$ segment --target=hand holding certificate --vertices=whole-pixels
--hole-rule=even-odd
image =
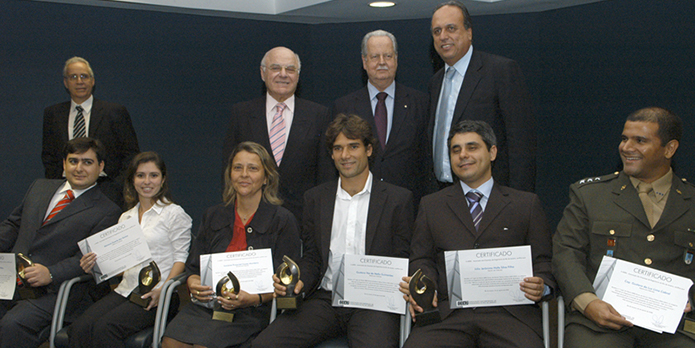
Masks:
[[[138,219],[132,218],[104,230],[78,242],[81,252],[85,254],[92,252],[97,255],[97,259],[92,271],[96,282],[100,283],[128,269],[136,266],[144,262],[152,260],[151,254],[144,235],[137,220]]]
[[[623,316],[633,324],[659,333],[663,332],[674,333],[677,329],[685,307],[688,301],[688,292],[693,283],[689,279],[625,261],[604,256],[594,282],[597,296],[611,305]]]
[[[16,285],[17,273],[15,263],[15,254],[11,253],[0,253],[0,300],[12,300],[15,290]]]

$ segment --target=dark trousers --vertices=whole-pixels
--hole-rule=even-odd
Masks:
[[[448,347],[471,348],[479,347],[492,348],[543,348],[543,339],[533,329],[512,315],[502,307],[488,307],[472,309],[456,309],[446,318],[442,322],[422,327],[414,327],[404,346],[413,348],[426,347],[430,348],[437,347]]]
[[[36,300],[0,301],[0,348],[6,348],[29,347],[38,347],[42,342],[39,341],[39,335],[42,330],[50,326],[52,317],[52,312],[45,311],[37,306],[33,301],[51,302],[55,305],[56,294],[48,294]]]
[[[295,311],[287,311],[276,318],[252,343],[254,347],[312,347],[321,342],[329,339],[347,334],[349,347],[374,347],[385,348],[398,346],[399,337],[400,315],[378,311],[336,307],[331,306],[331,292],[319,290],[307,300]]]
[[[124,339],[154,324],[156,313],[156,306],[148,311],[114,292],[113,291],[91,306],[73,323],[68,327],[69,337],[69,344],[71,348],[82,347],[124,347]]]

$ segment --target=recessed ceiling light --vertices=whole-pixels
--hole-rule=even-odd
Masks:
[[[392,7],[395,6],[395,2],[387,1],[377,1],[376,2],[372,2],[368,5],[371,7],[380,8]]]

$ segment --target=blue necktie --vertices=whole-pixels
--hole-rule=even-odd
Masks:
[[[478,230],[483,213],[482,206],[480,205],[480,201],[483,196],[480,192],[475,191],[471,190],[466,195],[467,200],[468,198],[469,204],[469,208],[473,221],[476,231]]]
[[[449,67],[446,72],[443,82],[443,88],[440,100],[439,112],[436,116],[435,123],[435,128],[433,136],[434,160],[434,168],[437,179],[442,182],[452,182],[449,154],[449,150],[447,144],[448,137],[453,117],[453,109],[449,110],[449,101],[452,97],[455,100],[458,96],[451,96],[452,83],[455,72],[454,67]]]

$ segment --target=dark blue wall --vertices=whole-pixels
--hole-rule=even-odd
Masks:
[[[19,202],[32,180],[44,174],[40,159],[43,107],[67,100],[61,77],[62,62],[76,54],[91,61],[96,74],[96,97],[126,105],[131,114],[143,150],[158,150],[165,158],[176,199],[197,222],[205,208],[220,201],[221,146],[228,121],[226,112],[233,103],[259,96],[263,90],[257,67],[264,52],[277,45],[287,45],[301,56],[303,62],[299,95],[329,106],[332,100],[362,86],[364,80],[358,48],[363,33],[380,28],[393,32],[399,40],[399,82],[426,91],[428,81],[439,62],[431,47],[428,19],[402,21],[307,25],[13,0],[0,0],[0,187],[0,217],[7,216]],[[583,177],[601,175],[614,171],[619,164],[617,148],[624,119],[632,110],[651,105],[667,107],[678,113],[685,120],[686,136],[678,152],[677,173],[694,180],[693,108],[695,104],[695,48],[693,42],[695,2],[678,0],[615,0],[539,13],[474,17],[474,48],[514,58],[521,64],[534,99],[538,119],[539,147],[537,191],[545,203],[552,223],[556,223],[567,200],[567,185]]]

